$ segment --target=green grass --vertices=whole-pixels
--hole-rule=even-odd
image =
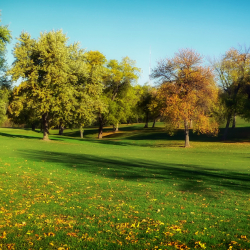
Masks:
[[[115,134],[111,133],[111,128],[106,129],[103,140],[96,140],[97,129],[85,129],[85,139],[80,139],[78,130],[66,130],[64,136],[58,136],[56,130],[51,131],[50,142],[41,141],[42,134],[29,130],[0,128],[0,249],[175,249],[250,249],[250,184],[249,180],[250,168],[250,124],[240,120],[236,129],[230,131],[229,141],[221,143],[220,138],[191,135],[191,148],[183,148],[183,132],[179,131],[173,138],[165,133],[163,124],[159,123],[155,129],[143,129],[143,124],[123,125],[120,132]]]

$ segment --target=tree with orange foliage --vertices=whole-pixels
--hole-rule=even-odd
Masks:
[[[161,110],[162,115],[168,124],[169,132],[173,132],[177,128],[183,123],[185,134],[185,147],[189,147],[189,132],[191,126],[195,132],[216,135],[218,132],[218,124],[215,118],[212,118],[213,108],[217,101],[218,97],[218,88],[214,80],[213,71],[208,67],[202,67],[203,57],[199,54],[191,49],[182,49],[172,58],[159,61],[151,76],[155,79],[159,79],[161,85],[157,98],[165,104]]]

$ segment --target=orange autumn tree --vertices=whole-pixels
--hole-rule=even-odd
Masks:
[[[218,88],[215,82],[213,72],[209,67],[202,66],[203,61],[203,57],[199,54],[191,49],[182,49],[172,58],[159,61],[157,66],[153,71],[152,76],[154,79],[158,79],[161,85],[157,95],[158,100],[165,104],[161,110],[162,115],[165,119],[168,125],[169,132],[173,132],[174,129],[179,128],[183,123],[185,134],[185,147],[189,147],[189,131],[191,127],[195,132],[216,135],[218,132],[218,124],[212,114],[218,98]]]

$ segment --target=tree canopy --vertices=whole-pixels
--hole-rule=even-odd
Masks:
[[[213,67],[204,66],[203,56],[191,49],[181,49],[174,57],[160,60],[150,76],[160,84],[155,86],[143,85],[145,86],[135,85],[141,71],[129,57],[125,57],[120,61],[113,59],[107,61],[106,57],[99,51],[86,51],[80,48],[79,43],[69,44],[67,36],[61,31],[42,32],[37,39],[33,39],[27,32],[22,32],[15,45],[13,53],[15,60],[9,72],[2,74],[1,83],[8,83],[7,75],[11,76],[12,81],[20,80],[21,84],[14,88],[13,92],[9,98],[11,102],[8,108],[10,119],[17,123],[26,123],[34,125],[41,122],[43,129],[43,139],[48,140],[49,127],[58,127],[61,135],[65,126],[80,128],[82,138],[83,136],[83,128],[96,122],[99,126],[98,138],[102,138],[103,129],[104,125],[113,125],[114,131],[118,130],[118,124],[140,119],[145,121],[146,129],[149,121],[153,121],[153,128],[156,120],[160,118],[165,121],[168,132],[172,135],[177,128],[184,128],[185,134],[185,146],[189,147],[189,130],[210,135],[217,135],[219,122],[226,118],[227,122],[224,138],[225,140],[229,124],[236,115],[250,119],[250,58],[249,49],[239,50],[232,48],[223,55],[220,60],[213,62]],[[8,27],[1,25],[0,30],[0,72],[7,70],[4,56],[6,45],[12,38]],[[5,114],[8,100],[8,91],[0,89],[0,121]],[[217,79],[213,73],[217,72]],[[220,85],[218,88],[217,81]]]
[[[50,120],[57,121],[61,120],[64,122],[72,122],[74,111],[79,104],[79,88],[84,87],[80,82],[87,79],[87,68],[83,60],[81,61],[83,51],[79,49],[78,44],[67,45],[68,39],[61,31],[52,31],[39,34],[41,36],[36,40],[31,38],[28,33],[22,33],[14,49],[15,61],[12,68],[8,72],[14,80],[22,79],[22,83],[14,89],[14,95],[13,100],[9,107],[10,114],[18,115],[25,105],[28,109],[35,110],[35,114],[43,120],[44,141],[48,139],[48,130]]]
[[[122,119],[124,120],[129,117],[131,107],[130,102],[124,100],[128,100],[128,95],[133,92],[130,91],[133,83],[137,80],[139,75],[140,69],[135,66],[135,62],[128,57],[124,57],[120,63],[116,60],[110,60],[107,65],[106,75],[104,77],[104,81],[103,100],[107,108],[105,109],[99,110],[98,120],[99,122],[99,133],[98,138],[102,138],[102,134],[103,126],[108,123],[114,125],[118,125]]]
[[[7,25],[0,25],[0,70],[1,71],[6,67],[6,58],[5,60],[6,46],[9,42],[10,44],[11,38],[12,40],[11,32],[8,27]],[[0,21],[1,23],[1,18]]]

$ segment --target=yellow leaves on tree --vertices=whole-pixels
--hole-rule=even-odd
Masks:
[[[183,123],[185,131],[185,147],[189,147],[189,129],[193,128],[195,132],[216,135],[218,132],[218,125],[216,121],[212,116],[213,108],[217,101],[218,95],[218,89],[215,83],[212,70],[208,67],[201,66],[202,62],[202,56],[190,49],[183,49],[176,54],[174,58],[163,60],[159,62],[157,67],[154,70],[152,76],[160,80],[161,86],[158,92],[158,100],[164,103],[164,105],[161,112],[172,130],[180,127]]]

